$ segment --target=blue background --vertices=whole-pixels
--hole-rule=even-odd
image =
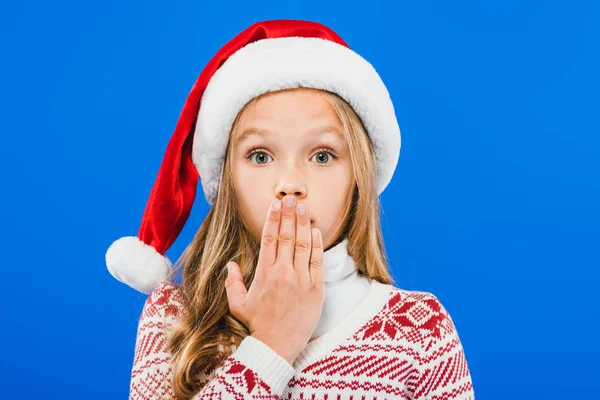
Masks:
[[[301,1],[222,2],[18,1],[2,2],[0,14],[0,135],[0,219],[3,274],[0,283],[2,310],[0,373],[3,398],[127,398],[137,321],[146,296],[114,280],[105,268],[104,253],[115,238],[136,234],[144,208],[166,146],[186,97],[202,68],[218,48],[254,21],[279,18],[310,19],[328,24],[377,68],[392,94],[403,135],[401,155],[394,178],[382,196],[384,236],[394,276],[401,288],[434,292],[451,313],[463,343],[478,399],[531,399],[596,398],[599,389],[597,300],[600,236],[600,142],[599,135],[600,5],[596,2],[500,1],[331,2]],[[168,254],[174,260],[184,250],[209,209],[200,189],[191,218]]]

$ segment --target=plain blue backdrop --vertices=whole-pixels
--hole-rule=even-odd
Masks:
[[[309,19],[328,24],[379,71],[392,95],[403,136],[400,160],[391,183],[382,195],[384,236],[393,275],[401,288],[433,292],[451,313],[464,346],[478,399],[531,399],[598,398],[598,272],[600,265],[600,120],[600,7],[598,2],[498,1],[284,1],[236,2],[58,1],[3,1],[0,10],[0,144],[0,245],[2,250],[0,361],[1,398],[90,399],[127,398],[138,318],[146,297],[110,277],[103,256],[114,239],[136,233],[154,179],[185,99],[202,68],[221,45],[255,21],[274,18]],[[190,220],[168,255],[176,260],[209,210],[200,188]]]

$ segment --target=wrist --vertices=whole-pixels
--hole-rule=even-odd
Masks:
[[[255,332],[250,335],[260,341],[272,349],[276,353],[281,357],[285,359],[290,365],[292,365],[299,353],[292,351],[289,345],[278,345],[278,341],[265,337]]]

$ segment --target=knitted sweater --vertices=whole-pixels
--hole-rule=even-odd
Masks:
[[[207,399],[426,399],[434,400],[475,399],[470,373],[461,342],[450,315],[432,293],[404,290],[371,279],[367,295],[346,317],[322,335],[311,340],[292,365],[261,341],[251,336],[245,337],[224,363],[205,379],[206,385],[194,396],[194,400]],[[171,357],[166,347],[166,340],[169,330],[184,311],[181,286],[163,281],[147,298],[139,321],[130,386],[130,400],[174,399],[170,381],[172,377]]]

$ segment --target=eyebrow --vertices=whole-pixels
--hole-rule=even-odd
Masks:
[[[256,135],[264,137],[265,136],[271,134],[271,132],[267,130],[262,130],[254,128],[247,129],[241,134],[236,138],[235,142],[238,144],[242,143],[250,137]],[[345,139],[337,128],[332,126],[327,127],[313,130],[313,136],[315,133],[335,135],[335,141],[340,141],[345,142]]]

